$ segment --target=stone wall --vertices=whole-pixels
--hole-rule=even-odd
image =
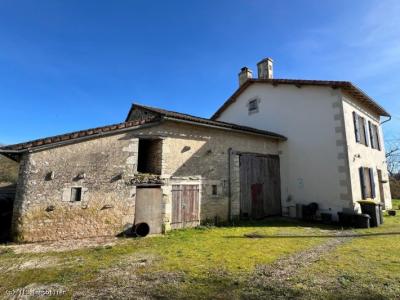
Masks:
[[[238,153],[243,152],[249,152],[265,154],[278,154],[278,142],[263,136],[217,129],[201,126],[197,126],[170,121],[158,126],[138,131],[140,135],[146,136],[150,134],[163,137],[162,176],[166,179],[173,180],[188,184],[196,184],[200,181],[201,199],[201,220],[208,219],[214,221],[216,217],[222,221],[227,220],[229,213],[229,175],[231,179],[231,216],[238,216],[240,211],[239,198],[240,185],[239,178],[239,164]],[[166,196],[164,206],[169,208],[171,200]],[[217,185],[217,195],[212,194],[212,185]],[[167,222],[170,218],[167,209],[164,218]],[[230,148],[232,153],[230,164],[228,152]],[[232,167],[229,173],[229,163]]]
[[[135,171],[137,152],[137,139],[128,137],[124,135],[115,135],[24,155],[22,160],[16,197],[14,205],[13,228],[14,239],[18,241],[36,241],[97,236],[115,235],[122,232],[133,223],[134,213],[134,187],[126,183],[124,177],[132,176]],[[70,202],[72,187],[82,187],[82,199],[78,202]]]
[[[161,212],[164,232],[170,229],[171,215],[171,184],[200,184],[200,211],[202,220],[227,220],[229,213],[229,194],[231,193],[232,206],[231,215],[239,215],[239,199],[240,183],[238,179],[238,152],[250,152],[268,154],[278,154],[278,142],[265,137],[168,121],[153,127],[133,130],[126,133],[104,137],[26,154],[22,158],[13,219],[13,236],[18,241],[36,241],[86,237],[116,235],[131,227],[134,222],[135,200],[135,185],[140,183],[140,175],[137,174],[138,142],[140,138],[158,138],[162,147],[162,155],[157,158],[159,164],[161,159],[161,175],[159,176],[162,190]],[[71,191],[73,187],[82,187],[82,200],[77,202],[71,202]],[[213,186],[216,186],[217,193],[213,195]],[[229,151],[233,152],[229,163]],[[230,184],[229,177],[233,178]]]

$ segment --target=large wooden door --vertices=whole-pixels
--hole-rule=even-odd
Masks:
[[[161,204],[162,198],[162,193],[161,188],[137,188],[136,191],[135,214],[135,224],[143,223],[147,223],[150,228],[150,234],[157,234],[162,232]]]
[[[262,218],[268,216],[281,215],[280,173],[279,157],[274,155],[240,154],[240,208],[242,217],[248,217],[256,219]]]
[[[171,229],[180,228],[191,227],[199,225],[200,220],[199,215],[199,185],[172,185],[172,216]]]

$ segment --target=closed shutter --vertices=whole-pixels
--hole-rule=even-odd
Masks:
[[[362,119],[364,131],[365,143],[365,144],[368,148],[369,144],[369,138],[368,133],[367,124],[365,119]]]
[[[366,199],[366,192],[367,194],[366,189],[364,173],[364,168],[362,167],[359,168],[360,182],[362,197],[362,199]]]
[[[374,173],[373,168],[369,168],[369,177],[371,188],[371,198],[375,198],[376,196],[375,190]]]
[[[375,148],[374,137],[374,130],[373,126],[369,120],[368,123],[368,124],[370,136],[371,148],[375,149],[373,148]]]
[[[355,133],[356,142],[360,142],[360,132],[359,123],[358,114],[357,116],[356,112],[353,112],[353,117]]]

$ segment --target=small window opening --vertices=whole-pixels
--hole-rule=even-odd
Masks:
[[[162,140],[156,139],[139,139],[138,156],[138,163],[137,170],[139,173],[143,173],[161,175],[162,150]]]
[[[258,112],[258,99],[253,99],[248,102],[248,110],[249,114],[253,113]]]
[[[75,187],[71,188],[71,196],[70,201],[73,202],[77,202],[81,201],[82,192],[82,188],[80,187]]]
[[[212,195],[217,195],[218,194],[218,190],[217,185],[212,185]]]

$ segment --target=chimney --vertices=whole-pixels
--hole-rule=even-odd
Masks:
[[[262,60],[257,64],[258,72],[258,79],[273,79],[273,60],[270,58],[266,58]]]
[[[252,72],[249,68],[245,67],[243,67],[238,75],[239,75],[239,86],[243,85],[247,80],[252,78]]]

